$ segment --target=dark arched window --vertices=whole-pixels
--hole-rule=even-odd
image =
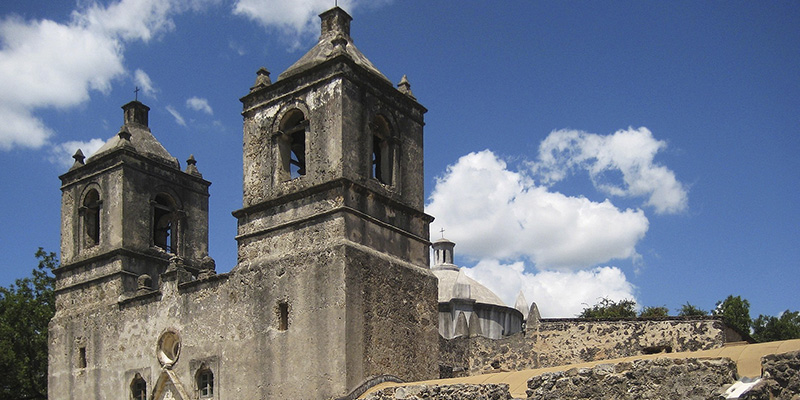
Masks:
[[[100,238],[100,218],[101,202],[99,192],[95,189],[91,189],[85,196],[82,204],[83,236],[85,247],[91,247],[99,244]]]
[[[297,178],[306,174],[306,132],[309,124],[301,110],[292,110],[286,114],[280,124],[280,134],[278,139],[278,143],[280,159],[281,176],[282,180],[289,180]]]
[[[175,204],[171,197],[165,194],[158,194],[153,201],[153,245],[160,248],[169,253],[177,254],[177,216]]]
[[[209,398],[213,397],[214,377],[213,372],[209,368],[204,365],[203,364],[196,374],[196,378],[197,390],[199,398]]]
[[[147,390],[146,386],[146,382],[138,372],[134,378],[130,386],[131,392],[131,399],[136,400],[146,400]]]
[[[372,137],[371,168],[371,176],[380,182],[387,185],[391,185],[393,178],[393,150],[391,140],[391,134],[388,122],[381,116],[377,116],[370,125],[370,129]]]

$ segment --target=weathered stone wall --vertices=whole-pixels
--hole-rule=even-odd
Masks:
[[[741,396],[740,399],[753,400],[787,399],[795,399],[800,398],[800,351],[774,355],[769,355],[762,358],[763,379],[752,388]]]
[[[397,399],[416,400],[426,399],[427,400],[461,400],[465,399],[478,400],[503,400],[512,398],[506,384],[454,384],[452,385],[421,385],[397,387],[393,387],[380,390],[370,394],[365,397],[366,400],[393,400]]]
[[[665,318],[661,319],[611,320],[590,321],[576,319],[558,320],[542,320],[536,330],[534,347],[539,352],[539,361],[542,366],[564,365],[572,363],[624,357],[642,354],[652,354],[662,352],[679,352],[704,350],[721,347],[725,342],[724,325],[721,319],[699,318]]]
[[[189,272],[169,272],[163,275],[157,290],[145,291],[117,302],[104,304],[95,302],[72,303],[59,309],[50,326],[49,383],[50,399],[86,398],[97,399],[123,397],[130,393],[130,385],[137,373],[148,383],[148,397],[166,379],[180,380],[172,386],[195,390],[194,376],[203,364],[214,372],[216,398],[328,398],[344,394],[361,384],[365,377],[389,373],[407,381],[436,378],[437,359],[436,336],[436,280],[428,270],[355,244],[344,244],[335,240],[329,246],[315,251],[297,251],[291,257],[239,266],[229,273],[192,281]],[[157,357],[158,339],[166,331],[175,332],[181,339],[179,360],[164,370]],[[281,303],[288,305],[287,326],[282,328],[279,316]],[[108,290],[98,284],[89,288]]]
[[[540,320],[537,326],[530,327],[525,332],[502,339],[489,339],[481,337],[459,338],[441,341],[440,361],[442,376],[468,376],[495,370],[514,370],[539,368],[662,352],[676,352],[705,350],[721,347],[725,342],[724,325],[720,319],[701,317],[624,320],[590,320],[574,319]]]
[[[548,373],[531,378],[528,382],[528,400],[573,399],[633,400],[652,399],[695,399],[702,400],[718,398],[730,384],[736,381],[736,364],[729,359],[700,360],[696,359],[673,359],[662,358],[612,364],[603,364],[590,368],[574,368],[567,371]]]

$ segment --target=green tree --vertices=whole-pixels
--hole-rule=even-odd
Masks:
[[[48,323],[55,313],[54,291],[54,278],[50,272],[59,264],[55,253],[47,253],[40,248],[36,253],[39,265],[32,272],[32,276],[20,279],[7,288],[0,286],[0,372],[0,399],[47,399],[47,365]]]
[[[584,308],[584,310],[577,316],[580,318],[606,319],[607,318],[635,318],[636,314],[635,307],[636,303],[632,300],[627,299],[616,302],[607,298],[603,298],[598,303],[593,306]]]
[[[661,307],[650,307],[648,306],[643,308],[639,315],[640,318],[650,318],[667,317],[669,314],[669,309],[663,306]]]
[[[678,312],[678,316],[684,316],[682,317],[693,316],[707,316],[708,312],[697,307],[688,302],[681,307]]]
[[[749,301],[738,296],[729,295],[725,300],[717,303],[713,315],[718,316],[722,316],[724,320],[728,325],[741,331],[741,332],[749,335],[752,322],[749,312],[750,305]]]
[[[761,315],[753,321],[753,338],[760,342],[764,342],[794,339],[800,338],[800,311],[790,312],[788,309],[778,317]]]

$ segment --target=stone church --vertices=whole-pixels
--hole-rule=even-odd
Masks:
[[[272,83],[268,70],[259,69],[254,85],[243,98],[243,207],[233,213],[238,222],[238,260],[231,272],[218,274],[208,251],[208,203],[210,182],[204,180],[192,156],[182,165],[159,143],[148,125],[149,107],[135,100],[123,106],[123,126],[96,153],[87,158],[78,150],[73,166],[62,177],[61,266],[56,269],[56,313],[49,326],[49,399],[349,399],[384,381],[404,382],[560,365],[646,353],[713,349],[741,339],[716,318],[621,321],[542,320],[534,304],[529,311],[523,298],[512,309],[453,264],[454,243],[443,238],[433,243],[435,264],[430,268],[429,215],[424,213],[423,134],[425,108],[417,102],[405,77],[395,87],[354,45],[349,33],[351,17],[337,6],[320,15],[322,27],[318,43]]]
[[[124,123],[117,134],[89,159],[76,153],[74,166],[62,176],[62,265],[56,272],[56,314],[50,325],[49,392],[50,399],[207,399],[330,398],[344,395],[371,377],[390,375],[403,380],[438,378],[437,280],[429,268],[429,216],[424,213],[423,130],[425,108],[416,101],[406,80],[395,87],[354,45],[349,33],[351,17],[338,7],[323,13],[320,42],[272,83],[266,69],[259,70],[255,84],[243,98],[244,150],[243,208],[233,212],[238,221],[238,262],[230,273],[214,274],[214,261],[208,256],[208,181],[204,180],[191,157],[184,168],[157,140],[148,126],[148,107],[136,100],[123,106]]]

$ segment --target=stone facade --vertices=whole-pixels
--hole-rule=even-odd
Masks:
[[[736,364],[728,359],[713,359],[709,360],[660,358],[652,360],[641,360],[612,364],[603,364],[590,368],[574,368],[564,372],[546,373],[528,380],[528,400],[573,399],[636,400],[650,399],[654,400],[669,399],[703,400],[719,398],[726,388],[736,381]]]
[[[525,331],[505,338],[494,340],[481,337],[465,337],[448,340],[440,340],[440,370],[443,377],[467,376],[499,370],[507,371],[548,367],[662,352],[676,352],[704,350],[721,347],[725,342],[725,326],[721,319],[709,317],[685,318],[674,317],[670,318],[623,320],[547,319],[529,321]]]
[[[49,399],[197,399],[333,398],[343,396],[375,376],[391,375],[407,381],[438,377],[436,280],[429,268],[428,226],[432,218],[423,212],[422,126],[425,109],[412,97],[407,80],[396,89],[355,47],[349,35],[350,16],[337,7],[321,15],[323,28],[319,43],[273,84],[266,70],[259,70],[256,83],[244,98],[244,207],[233,214],[238,220],[238,263],[229,274],[214,274],[214,262],[208,255],[208,187],[191,156],[185,169],[158,143],[147,125],[148,107],[136,101],[124,106],[125,125],[97,154],[86,161],[77,153],[75,165],[62,178],[62,266],[56,270],[56,314],[49,327]]]

